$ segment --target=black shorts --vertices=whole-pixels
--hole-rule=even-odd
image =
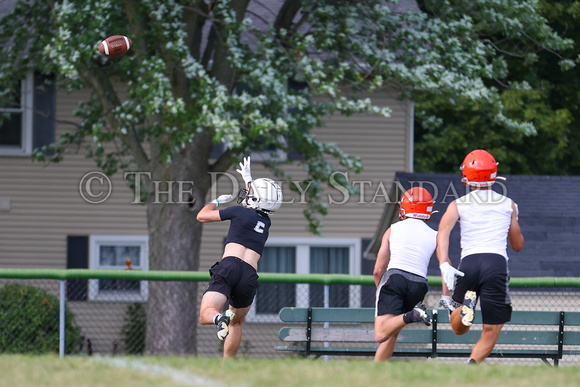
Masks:
[[[399,315],[412,310],[417,304],[423,300],[428,291],[428,287],[425,279],[421,277],[408,273],[407,275],[395,273],[390,275],[386,281],[377,292],[377,296],[375,312],[376,316],[387,314]],[[413,281],[408,278],[416,277],[419,281]]]
[[[230,256],[223,258],[220,262],[216,262],[209,270],[211,278],[207,287],[206,291],[214,291],[225,295],[230,301],[230,305],[235,308],[244,308],[250,306],[252,303],[258,287],[258,276],[256,271],[251,265],[237,257]]]
[[[498,254],[485,253],[487,254],[474,254],[464,257],[461,261],[458,269],[465,273],[464,277],[457,277],[456,285],[453,294],[453,300],[460,303],[463,303],[465,292],[469,290],[475,291],[479,300],[482,316],[483,323],[493,325],[503,324],[510,321],[512,309],[508,285],[509,285],[509,273],[507,261],[504,257]]]

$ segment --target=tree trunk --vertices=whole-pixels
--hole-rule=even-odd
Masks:
[[[191,161],[175,160],[172,167],[164,167],[157,165],[152,172],[152,177],[148,192],[147,216],[148,220],[150,270],[161,270],[194,271],[199,269],[202,225],[195,217],[204,203],[207,190],[207,182],[202,178],[195,180],[195,176],[204,176],[200,172],[191,170]],[[149,291],[147,315],[146,351],[150,354],[196,354],[196,330],[198,323],[198,283],[182,281],[158,281],[149,283]],[[173,181],[171,196],[164,194],[155,194],[155,190],[168,191],[166,181]],[[180,196],[178,181],[195,183],[184,183],[182,191],[192,191]],[[184,203],[191,199],[191,194],[194,199],[194,205]],[[163,181],[157,188],[153,183],[154,181]]]

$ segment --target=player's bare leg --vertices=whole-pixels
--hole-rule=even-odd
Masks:
[[[242,337],[242,323],[244,318],[250,310],[251,306],[244,308],[236,308],[230,307],[230,310],[236,314],[229,325],[229,333],[224,342],[224,346],[223,359],[235,357],[240,346]]]
[[[375,318],[375,340],[379,343],[384,343],[389,340],[392,335],[398,334],[398,332],[407,325],[403,320],[403,315],[385,314]]]
[[[391,336],[400,332],[400,330],[410,323],[417,322],[423,322],[428,326],[432,323],[430,318],[426,313],[425,308],[420,302],[414,309],[406,313],[398,315],[390,314],[385,314],[375,318],[375,340],[380,343],[382,343],[390,339]]]
[[[377,349],[374,359],[375,362],[385,361],[389,360],[392,356],[396,343],[397,338],[399,333],[402,329],[401,327],[397,332],[392,334],[389,339],[381,343]]]
[[[494,348],[502,328],[504,324],[494,325],[487,324],[483,324],[483,328],[482,332],[481,337],[475,345],[470,356],[470,358],[475,360],[477,363],[481,363],[491,353]]]
[[[222,309],[228,298],[224,294],[217,292],[213,291],[209,291],[204,294],[201,302],[199,320],[202,325],[214,324],[213,320],[215,315],[221,312]]]

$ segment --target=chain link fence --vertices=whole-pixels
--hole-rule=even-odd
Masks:
[[[186,352],[173,353],[169,349],[166,354],[194,354],[210,357],[222,356],[222,344],[217,340],[215,325],[201,326],[197,319],[201,297],[207,285],[206,272],[197,276],[197,299],[181,299],[168,296],[162,311],[149,309],[151,295],[158,291],[160,286],[171,283],[177,287],[191,286],[192,282],[182,280],[176,281],[145,280],[148,274],[135,272],[126,280],[122,272],[108,278],[102,271],[94,278],[84,272],[84,278],[62,280],[45,278],[35,274],[35,279],[0,278],[0,353],[32,353],[55,352],[69,355],[148,355],[148,330],[162,336],[173,334],[177,328],[177,320],[161,315],[175,302],[193,322],[188,329],[193,342]],[[277,282],[275,276],[262,275],[262,281],[250,312],[244,321],[242,342],[237,356],[262,358],[285,357],[290,355],[274,351],[274,347],[281,344],[278,338],[278,330],[284,325],[277,316],[280,309],[287,306],[306,307],[374,307],[375,287],[370,276],[356,277],[350,285],[342,278],[339,284],[306,283],[309,276],[295,276],[298,283],[292,283],[292,275],[285,275],[283,281]],[[513,310],[580,311],[580,291],[575,287],[535,287],[533,278],[511,288]],[[428,309],[437,308],[441,293],[440,280],[429,280],[440,287],[431,286],[424,302]],[[487,359],[488,363],[517,364],[542,364],[540,359]],[[578,364],[580,356],[565,356],[560,365]],[[64,315],[61,309],[61,294],[65,294]],[[64,325],[59,324],[60,318],[64,316]],[[435,361],[454,361],[449,359],[438,359]],[[64,344],[61,334],[64,330]]]

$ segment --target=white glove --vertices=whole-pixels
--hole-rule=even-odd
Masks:
[[[233,195],[229,194],[225,194],[227,195],[221,195],[217,198],[211,201],[211,203],[215,203],[216,204],[216,208],[220,206],[221,204],[225,204],[231,202],[233,199]]]
[[[442,295],[438,305],[444,308],[450,313],[456,308],[453,304],[451,299],[450,296],[448,296]]]
[[[439,266],[444,280],[449,290],[453,290],[454,289],[455,279],[455,275],[463,277],[464,273],[458,270],[451,266],[448,262],[445,262]]]
[[[243,162],[239,162],[240,169],[235,170],[241,174],[243,179],[246,184],[250,183],[253,180],[251,174],[250,162],[250,158],[249,156],[245,158],[244,158]]]

